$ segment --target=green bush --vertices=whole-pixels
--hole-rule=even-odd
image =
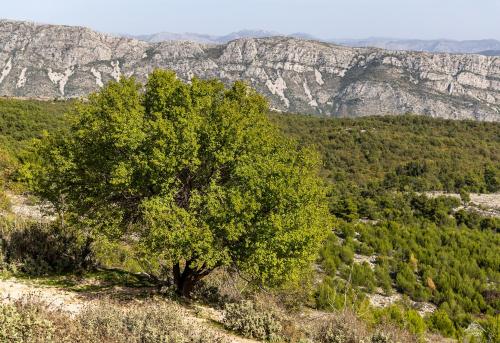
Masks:
[[[456,331],[453,323],[446,312],[442,310],[438,310],[433,313],[428,319],[428,326],[432,329],[448,337],[453,337]]]
[[[363,287],[369,292],[374,292],[376,284],[375,275],[368,263],[364,262],[361,265],[356,263],[353,265],[351,279],[353,285],[356,286]]]
[[[70,229],[62,229],[58,225],[49,223],[42,223],[26,222],[20,226],[13,228],[2,237],[5,263],[18,265],[22,271],[28,274],[37,276],[57,273],[74,272],[82,271],[90,269],[95,263],[92,250],[92,240],[87,237],[83,237]]]
[[[257,307],[253,301],[242,301],[237,303],[229,303],[225,305],[224,326],[228,329],[239,333],[246,337],[259,339],[273,342],[279,340],[282,332],[282,326],[276,314]]]

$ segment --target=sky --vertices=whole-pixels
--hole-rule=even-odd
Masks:
[[[469,39],[500,39],[500,0],[176,0],[18,0],[12,1],[2,0],[0,4],[0,18],[34,21],[44,23],[88,26],[101,32],[116,33],[143,34],[161,32],[191,32],[220,35],[244,29],[261,29],[287,34],[299,32],[309,33],[321,38],[359,38],[376,37],[434,39],[446,38],[462,40]]]

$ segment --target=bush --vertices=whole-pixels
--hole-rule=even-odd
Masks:
[[[2,212],[10,209],[10,201],[2,188],[2,185],[0,180],[0,212]]]
[[[54,332],[54,328],[50,322],[44,318],[39,307],[31,305],[23,304],[20,302],[13,305],[0,305],[0,342],[21,343],[34,343],[51,342]]]
[[[172,303],[162,302],[157,303],[149,302],[140,306],[124,307],[113,304],[102,304],[97,307],[90,306],[83,311],[78,318],[80,325],[87,330],[92,330],[96,341],[151,343],[174,342],[212,342],[216,340],[214,336],[206,332],[197,332],[193,328],[189,328],[182,322],[182,318],[179,313],[181,310],[178,306]]]
[[[92,267],[95,263],[91,247],[92,243],[91,238],[83,237],[69,229],[62,229],[55,224],[33,223],[28,222],[22,226],[4,234],[3,241],[4,258],[6,263],[19,265],[22,271],[31,275],[42,275],[86,270]]]
[[[334,317],[326,323],[320,325],[319,329],[316,333],[315,338],[318,342],[325,343],[357,343],[365,340],[367,333],[367,329],[364,323],[356,317],[353,313],[347,312],[343,312]]]
[[[254,338],[273,342],[279,340],[282,332],[282,326],[276,314],[258,307],[251,301],[242,301],[237,303],[230,303],[225,305],[225,313],[223,322],[225,327],[230,330],[237,332],[248,338]]]
[[[389,335],[382,333],[375,333],[371,338],[370,342],[373,343],[392,343],[393,341]]]
[[[448,337],[453,337],[455,334],[455,328],[453,323],[446,312],[442,310],[438,310],[433,313],[428,319],[428,324],[430,328]]]

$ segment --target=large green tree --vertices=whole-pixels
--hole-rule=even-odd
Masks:
[[[231,265],[260,283],[273,286],[299,278],[302,270],[314,259],[320,243],[328,229],[329,222],[322,182],[317,176],[320,165],[318,155],[309,149],[299,147],[295,142],[285,138],[267,121],[268,106],[264,98],[239,81],[228,89],[219,81],[194,79],[188,84],[179,80],[173,72],[157,70],[151,74],[145,88],[129,77],[110,83],[99,92],[77,106],[74,124],[64,136],[48,137],[40,151],[41,165],[36,174],[36,190],[45,198],[51,201],[67,222],[91,229],[97,235],[136,242],[151,260],[169,268],[180,294],[188,297],[197,282],[218,267]]]

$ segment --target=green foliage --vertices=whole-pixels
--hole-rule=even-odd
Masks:
[[[395,304],[384,308],[376,309],[373,311],[375,322],[379,324],[386,323],[390,323],[395,324],[402,329],[408,330],[411,333],[421,337],[424,335],[427,330],[427,326],[425,321],[419,313],[412,309],[405,308],[405,307],[399,304]]]
[[[316,307],[320,309],[331,310],[343,310],[349,307],[352,308],[358,308],[365,304],[365,296],[345,280],[340,278],[328,276],[319,284],[315,297],[316,301]]]
[[[299,279],[303,268],[312,262],[328,226],[328,214],[322,183],[318,176],[319,158],[315,153],[282,136],[266,119],[267,104],[262,97],[242,83],[236,83],[228,90],[221,82],[194,79],[188,84],[181,82],[172,72],[155,71],[149,78],[144,95],[138,90],[142,87],[131,78],[109,83],[100,93],[92,95],[88,102],[79,104],[76,110],[77,120],[66,135],[49,137],[39,149],[40,167],[34,170],[36,192],[55,205],[56,209],[73,223],[92,228],[94,232],[112,238],[126,238],[134,235],[146,258],[159,261],[170,268],[180,292],[187,296],[199,280],[216,268],[232,264],[260,283],[273,286]]]
[[[431,315],[428,320],[428,324],[431,329],[437,331],[446,336],[451,337],[455,336],[455,328],[451,320],[446,312],[441,310],[438,310]]]
[[[241,85],[227,91],[219,82],[196,80],[189,86],[164,75],[157,74],[149,81],[146,94],[139,93],[140,86],[129,80],[112,84],[87,104],[41,102],[0,99],[0,209],[9,207],[4,191],[10,179],[51,176],[50,182],[35,184],[71,222],[81,219],[80,227],[95,227],[98,234],[107,234],[109,249],[120,255],[136,252],[138,236],[143,260],[161,270],[179,260],[179,268],[188,264],[199,271],[204,265],[234,264],[259,281],[277,285],[281,280],[273,280],[291,263],[281,253],[291,246],[302,244],[306,239],[292,229],[285,237],[269,235],[268,227],[283,228],[294,219],[287,206],[300,200],[293,191],[281,189],[287,159],[302,173],[316,165],[317,160],[269,127],[264,117],[265,106],[252,91],[243,96]],[[313,146],[320,152],[323,163],[322,175],[333,184],[328,189],[328,210],[341,220],[321,251],[321,264],[327,276],[317,289],[316,300],[320,309],[344,308],[344,302],[362,304],[359,298],[375,284],[389,294],[394,286],[416,300],[428,300],[438,305],[459,332],[480,315],[485,328],[494,328],[494,313],[498,312],[499,256],[499,220],[466,210],[454,211],[460,200],[448,198],[430,199],[412,192],[441,190],[459,192],[466,198],[470,192],[498,192],[500,188],[500,124],[444,120],[413,116],[375,117],[347,119],[271,114],[270,118],[287,136],[296,138],[302,145]],[[26,154],[31,139],[42,137],[45,130],[53,133],[60,129],[67,138],[51,136],[42,144],[42,157],[49,157],[41,170],[31,167],[33,163]],[[379,256],[372,275],[365,266],[353,266],[354,253]],[[61,115],[75,106],[78,119],[68,134],[69,117]],[[256,166],[250,165],[251,147],[261,147]],[[191,189],[188,208],[180,206],[184,189]],[[210,175],[209,165],[214,166],[214,184],[200,182]],[[228,187],[236,175],[245,187]],[[255,221],[255,214],[267,214],[267,221]],[[292,280],[299,275],[300,265],[295,272],[285,277]],[[265,159],[265,150],[274,152],[275,158]],[[275,215],[265,211],[282,204]],[[16,172],[18,160],[29,162]],[[232,156],[242,157],[233,164],[227,162]],[[319,185],[314,181],[312,194],[317,194]],[[298,219],[309,210],[295,212]],[[308,236],[312,247],[318,241]],[[284,197],[287,201],[278,201],[272,197]],[[450,334],[446,324],[440,329]],[[300,177],[295,173],[289,184]],[[172,231],[173,226],[186,228]],[[276,254],[267,254],[273,248]]]
[[[362,264],[355,264],[352,266],[351,277],[351,281],[354,286],[363,287],[369,292],[374,292],[376,284],[375,275],[370,266],[365,262]]]
[[[435,119],[423,116],[397,116],[369,117],[352,119],[322,118],[285,114],[273,114],[272,119],[286,133],[309,145],[314,144],[322,154],[324,162],[324,176],[336,184],[343,183],[347,185],[354,184],[368,190],[375,184],[381,185],[385,188],[420,191],[433,190],[458,191],[463,188],[469,192],[497,192],[500,188],[500,123],[492,123]]]
[[[71,107],[72,102],[54,102],[32,101],[17,100],[1,98],[0,101],[0,213],[5,210],[9,209],[10,204],[6,194],[7,188],[11,188],[10,182],[17,177],[18,162],[26,160],[27,153],[31,148],[31,144],[34,139],[42,137],[44,131],[53,131],[67,127],[67,118],[62,114]]]
[[[31,141],[36,138],[41,138],[44,131],[53,132],[67,127],[68,123],[68,118],[63,114],[71,109],[74,103],[71,101],[59,101],[55,102],[43,101],[6,99],[2,98],[0,101],[0,146],[7,151],[13,153],[14,156],[21,154],[23,150],[28,148]]]
[[[389,267],[385,264],[377,264],[374,270],[378,286],[381,287],[386,295],[391,295],[392,291],[392,280],[390,274]]]
[[[62,228],[54,223],[43,223],[27,222],[14,224],[2,219],[2,225],[4,228],[0,233],[0,241],[2,245],[0,248],[0,252],[3,252],[3,262],[7,265],[14,267],[19,266],[19,271],[34,276],[72,272],[80,272],[92,268],[95,264],[93,253],[91,248],[92,240],[68,228]]]
[[[238,303],[229,303],[225,305],[225,310],[223,322],[226,329],[227,329],[237,332],[246,337],[273,342],[279,341],[282,330],[282,326],[277,315],[267,310],[261,308],[257,308],[255,304],[251,301],[242,301]]]
[[[484,339],[488,342],[496,342],[500,341],[500,314],[497,313],[495,316],[490,316],[484,319],[480,319],[478,322],[481,328],[481,332]]]
[[[364,222],[356,221],[337,223],[335,234],[327,240],[321,252],[321,259],[324,270],[331,277],[339,276],[344,280],[351,280],[350,285],[358,292],[368,292],[373,289],[374,280],[371,275],[362,272],[367,266],[352,264],[352,252],[355,251],[363,255],[374,255],[378,257],[374,271],[376,284],[384,289],[385,293],[390,294],[394,285],[397,290],[417,301],[429,301],[440,307],[456,327],[464,330],[472,321],[471,315],[493,316],[500,308],[498,302],[493,294],[497,294],[500,277],[500,243],[498,233],[499,225],[498,219],[482,217],[479,213],[462,210],[456,212],[452,209],[460,205],[459,199],[442,197],[432,198],[410,193],[404,194],[389,192],[381,192],[370,196],[372,203],[372,218],[377,220]],[[338,284],[346,281],[337,281],[334,285],[327,277],[318,289],[318,306],[325,308],[326,299],[338,299]],[[336,305],[329,308],[338,308],[342,303],[339,298]],[[445,329],[446,336],[450,333]]]

